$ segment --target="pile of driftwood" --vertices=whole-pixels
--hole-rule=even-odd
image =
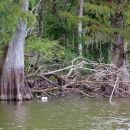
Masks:
[[[113,96],[116,97],[130,97],[130,76],[128,68],[125,67],[119,68],[112,64],[97,63],[93,61],[92,61],[82,58],[78,57],[80,58],[75,58],[72,62],[70,66],[56,70],[52,71],[49,71],[45,73],[40,73],[40,69],[35,72],[34,74],[28,75],[27,76],[27,80],[33,93],[43,93],[49,96],[51,95],[56,97],[61,95],[65,95],[72,92],[75,93],[79,93],[86,96],[93,97],[101,96],[110,97],[110,101]]]

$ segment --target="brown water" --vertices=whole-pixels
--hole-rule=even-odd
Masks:
[[[107,99],[94,99],[96,98],[91,99],[87,98],[73,98],[67,97],[69,98],[60,99],[56,99],[50,100],[47,102],[43,102],[39,100],[35,100],[28,102],[19,102],[15,103],[11,102],[0,102],[0,130],[130,130],[130,99],[116,99],[112,100],[116,103],[110,104]]]

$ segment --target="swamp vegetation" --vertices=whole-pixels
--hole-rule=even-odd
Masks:
[[[48,97],[54,97],[65,96],[71,93],[78,94],[82,96],[95,97],[109,97],[109,101],[111,102],[112,97],[130,97],[130,69],[129,64],[130,20],[130,0],[17,0],[0,0],[0,54],[1,58],[0,73],[0,100],[31,100],[35,94],[40,95],[44,95]]]

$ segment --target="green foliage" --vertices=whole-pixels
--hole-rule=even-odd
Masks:
[[[113,13],[113,10],[108,6],[104,4],[96,5],[98,4],[89,3],[85,3],[85,7],[84,5],[85,9],[85,10],[89,17],[90,16],[92,18],[94,18],[98,21],[106,25],[111,22],[108,22],[111,14]]]
[[[129,41],[130,39],[130,6],[126,0],[119,4],[116,0],[110,3],[106,0],[84,0],[84,13],[82,18],[78,17],[79,9],[79,0],[70,0],[66,1],[56,0],[46,0],[44,9],[40,13],[36,12],[43,9],[37,9],[37,5],[40,0],[29,0],[29,10],[35,9],[33,11],[23,12],[21,9],[21,5],[23,0],[0,0],[0,37],[1,51],[5,44],[9,43],[10,39],[12,35],[15,31],[20,17],[26,22],[28,23],[28,27],[34,26],[36,33],[41,23],[42,32],[43,34],[35,36],[29,37],[26,42],[26,50],[40,52],[46,57],[52,58],[56,57],[61,58],[65,61],[65,65],[74,58],[78,56],[78,25],[79,21],[83,21],[83,48],[84,56],[88,58],[93,59],[99,58],[100,53],[100,49],[104,57],[107,58],[107,48],[106,44],[114,43],[114,34],[117,33],[121,35]],[[116,14],[114,13],[123,13],[125,19],[124,28],[125,29],[115,28],[111,26],[111,16]],[[53,6],[55,6],[56,10],[55,14],[53,14]],[[41,20],[38,24],[37,20],[36,22],[36,18]],[[35,17],[34,12],[39,16]],[[106,62],[106,60],[103,61]]]
[[[27,24],[28,27],[32,27],[37,21],[35,15],[30,12],[22,12],[20,16],[22,19],[23,17],[23,19]]]
[[[56,17],[57,16],[52,16],[51,14],[47,16],[46,19],[47,22],[46,27],[47,27],[46,32],[47,34],[45,35],[49,36],[55,40],[59,39],[59,38],[61,35],[66,33],[67,32],[66,27],[64,23],[61,19]]]
[[[3,0],[3,1],[1,0],[0,3],[0,24],[1,22],[0,27],[0,42],[2,42],[4,44],[8,44],[12,35],[15,31],[18,24],[19,20],[20,17],[24,19],[24,20],[29,23],[27,24],[30,26],[36,21],[34,15],[32,13],[28,12],[22,11],[22,2],[24,1],[20,0],[17,1],[13,0]]]
[[[72,14],[73,13],[65,12],[60,12],[60,16],[67,18],[67,25],[68,29],[74,28],[76,25],[77,27],[77,25],[79,21],[77,16]]]
[[[88,59],[90,59],[97,62],[102,62],[107,63],[108,61],[108,55],[110,47],[110,44],[107,43],[107,40],[103,45],[101,41],[100,44],[94,43],[94,42],[91,44],[89,44],[87,49],[86,50],[85,57]]]
[[[77,55],[76,51],[73,51],[68,48],[69,49],[64,50],[64,55],[62,55],[62,59],[63,59],[64,66],[70,65],[70,61],[71,61],[76,57],[78,57],[78,53]]]
[[[129,24],[129,20],[130,16],[129,14],[128,5],[124,4],[120,4],[118,5],[115,3],[107,4],[109,3],[103,2],[98,3],[94,2],[96,3],[86,3],[85,5],[85,9],[87,17],[90,17],[92,20],[86,23],[85,31],[88,36],[95,41],[96,43],[98,38],[99,40],[99,43],[104,43],[103,41],[108,42],[113,42],[114,34],[117,33],[121,35],[125,38],[129,40],[130,34],[128,28]],[[125,24],[124,29],[122,29],[118,27],[112,27],[111,22],[111,16],[115,16],[116,13],[121,14],[123,14],[125,18]],[[101,38],[97,36],[99,35],[97,34],[102,34],[101,37]],[[98,22],[94,22],[95,19]],[[102,38],[102,42],[101,42],[100,38],[101,40]],[[126,7],[128,7],[127,10]],[[103,35],[103,40],[102,37]],[[96,39],[94,38],[97,37]],[[106,37],[106,41],[105,39]],[[86,19],[86,16],[85,17]]]
[[[16,27],[18,23],[19,17],[21,13],[20,4],[9,0],[10,1],[6,1],[2,2],[1,0],[0,5],[1,5],[0,8],[0,24],[1,22],[0,27],[0,39],[5,43],[7,43],[9,40],[13,32],[15,32]]]
[[[35,35],[34,37],[30,37],[26,42],[26,50],[40,52],[43,54],[44,54],[45,58],[46,57],[60,56],[59,57],[63,54],[62,50],[63,52],[63,48],[61,48],[61,47],[57,41],[52,41],[48,39],[37,38]]]
[[[35,0],[29,0],[29,3],[31,7],[34,7],[35,6],[37,1]]]

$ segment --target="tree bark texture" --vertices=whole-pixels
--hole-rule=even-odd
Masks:
[[[126,50],[124,42],[124,38],[118,31],[114,33],[115,37],[114,35],[115,39],[115,42],[112,49],[112,60],[113,64],[115,64],[117,68],[121,69],[121,72],[120,73],[116,75],[112,75],[112,79],[115,79],[116,76],[118,78],[119,75],[119,81],[123,81],[118,83],[117,82],[116,89],[120,94],[119,94],[116,92],[115,93],[116,96],[125,95],[130,95],[127,92],[129,88],[127,87],[130,87],[123,82],[124,81],[126,80],[126,76],[128,78],[130,78],[130,75],[128,70],[127,69],[127,61]],[[114,13],[116,14],[111,17],[112,27],[113,25],[113,27],[118,29],[122,31],[123,31],[124,27],[124,17],[122,12],[118,13]]]
[[[56,0],[53,0],[52,3],[51,8],[51,12],[53,16],[54,14],[54,17],[57,13],[57,5]]]
[[[123,36],[122,36],[117,32],[115,35],[115,43],[112,50],[112,60],[115,65],[119,68],[124,66],[126,63],[126,55],[124,43],[124,39]],[[124,18],[123,14],[119,13],[116,13],[112,18],[112,26],[115,28],[121,29],[123,32],[124,24]]]
[[[38,15],[37,17],[38,23],[38,37],[41,36],[39,37],[44,37],[45,24],[44,26],[45,22],[44,16],[45,14],[45,8],[46,0],[40,0],[37,11]]]
[[[30,100],[32,97],[31,91],[27,85],[25,87],[24,78],[24,45],[26,33],[26,23],[20,18],[18,25],[15,32],[12,37],[10,44],[9,44],[7,53],[4,64],[3,65],[2,73],[1,77],[0,90],[0,100]],[[22,8],[23,11],[27,11],[28,9],[28,0],[24,0]]]
[[[79,38],[78,42],[79,40],[78,47],[80,56],[82,56],[83,50],[83,49],[82,45],[83,47],[82,42],[82,35],[83,31],[82,26],[82,21],[80,20],[78,24],[78,40]],[[80,5],[79,14],[79,18],[82,18],[83,16],[83,8],[84,0],[80,0]]]

